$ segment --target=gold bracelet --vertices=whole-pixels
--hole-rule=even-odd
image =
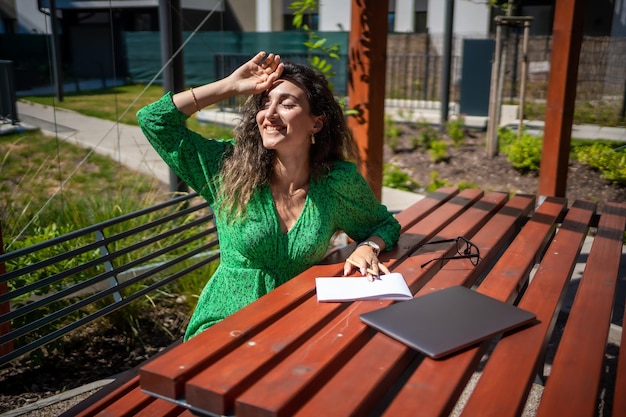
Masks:
[[[198,102],[195,94],[192,87],[189,90],[191,93],[196,110],[198,113],[201,110],[198,104]]]

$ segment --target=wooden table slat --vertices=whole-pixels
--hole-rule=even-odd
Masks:
[[[481,356],[487,349],[489,340],[477,346],[464,351],[444,361],[438,361],[426,358],[393,400],[383,415],[390,416],[408,415],[429,417],[447,415],[451,412]],[[502,301],[510,301],[516,296],[526,279],[533,263],[553,232],[555,224],[566,204],[565,199],[548,198],[538,208],[480,285],[477,290]],[[486,286],[489,291],[480,291]]]
[[[462,415],[475,415],[501,417],[521,415],[527,395],[543,358],[549,337],[559,312],[565,288],[572,274],[589,226],[596,208],[596,203],[575,202],[558,231],[521,301],[519,307],[535,313],[539,323],[508,335],[501,340],[491,355],[471,396],[464,407]]]
[[[475,268],[476,275],[460,275],[458,268],[451,264],[442,268],[432,280],[428,282],[428,291],[436,291],[454,285],[474,286],[475,282],[474,278],[481,276],[494,262],[501,254],[502,250],[508,246],[513,238],[519,231],[522,225],[535,207],[535,200],[533,196],[516,195],[506,205],[495,214],[476,234],[471,236],[471,240],[480,249],[481,260]]]
[[[620,344],[620,350],[618,359],[616,379],[613,399],[614,399],[612,415],[616,417],[622,417],[626,416],[626,395],[623,394],[626,392],[626,331],[623,330],[623,327],[626,323],[626,309],[624,309],[624,316],[622,320],[622,332]]]
[[[338,303],[318,303],[315,297],[311,297],[298,308],[280,318],[263,332],[253,337],[246,343],[241,345],[223,358],[209,366],[187,382],[185,392],[186,401],[193,407],[210,411],[217,414],[224,414],[230,411],[234,404],[234,398],[246,389],[260,376],[286,357],[320,328],[329,321],[339,312],[345,309],[346,305]]]
[[[169,401],[163,399],[157,398],[156,400],[144,408],[131,415],[134,417],[174,417],[179,416],[183,413],[187,411],[185,408]]]
[[[426,216],[431,213],[441,205],[446,202],[459,193],[458,187],[444,187],[428,194],[411,206],[394,215],[401,225],[401,232],[409,228],[421,220]]]
[[[592,415],[594,412],[611,316],[626,225],[626,204],[607,203],[604,208],[582,278],[571,309],[542,397],[537,416],[553,416],[557,412],[561,415],[575,416]],[[586,338],[582,344],[581,337]]]
[[[84,417],[93,416],[113,404],[138,387],[139,387],[139,377],[135,376],[127,381],[111,394],[106,396],[95,403],[76,413],[71,417]]]
[[[133,417],[141,410],[157,400],[157,399],[148,395],[141,391],[141,388],[138,386],[132,390],[121,398],[111,404],[105,409],[96,414],[97,417]]]

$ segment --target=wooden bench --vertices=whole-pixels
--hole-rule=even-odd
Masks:
[[[465,285],[489,296],[518,305],[536,313],[539,323],[472,347],[441,360],[430,359],[361,323],[358,315],[391,304],[390,300],[346,303],[317,303],[313,284],[316,276],[341,275],[343,260],[353,247],[336,251],[321,263],[187,342],[140,367],[139,386],[111,389],[94,403],[101,415],[136,415],[144,402],[155,408],[171,402],[177,413],[188,408],[207,415],[280,416],[338,415],[445,416],[456,410],[460,415],[520,415],[527,404],[528,395],[537,375],[542,374],[548,342],[552,337],[563,299],[589,229],[596,230],[593,243],[571,311],[561,318],[566,323],[538,408],[537,415],[595,415],[602,372],[626,224],[626,203],[607,203],[599,215],[593,202],[577,201],[568,209],[565,199],[547,198],[538,205],[533,196],[504,194],[446,188],[435,192],[396,216],[403,227],[399,244],[381,258],[393,271],[402,273],[416,297],[453,285]],[[466,259],[430,263],[424,268],[419,267],[431,258],[454,253],[455,245],[423,246],[429,240],[453,238],[464,235],[480,248],[481,260],[475,267]],[[604,395],[613,398],[613,415],[626,415],[625,401],[619,393],[626,392],[626,355],[621,348],[614,391]],[[464,390],[468,393],[468,400],[459,400]]]

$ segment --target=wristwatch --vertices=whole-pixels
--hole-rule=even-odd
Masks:
[[[373,249],[376,256],[378,256],[381,250],[380,246],[375,242],[370,240],[366,240],[358,244],[357,247],[359,247],[365,245],[369,246]]]

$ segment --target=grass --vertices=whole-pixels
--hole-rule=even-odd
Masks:
[[[32,234],[34,229],[56,224],[65,229],[70,226],[76,229],[141,208],[168,197],[166,187],[153,177],[130,170],[109,158],[44,135],[37,130],[0,136],[0,200],[4,202],[0,207],[0,221],[2,225],[5,244],[20,235],[23,228],[30,224],[26,235]]]
[[[139,84],[109,88],[71,93],[66,93],[62,102],[57,101],[54,95],[40,96],[26,96],[21,99],[49,106],[54,106],[75,111],[88,116],[109,120],[131,125],[137,125],[136,112],[141,108],[157,100],[164,95],[163,87],[154,85],[149,87]],[[232,137],[231,129],[199,122],[194,116],[188,120],[188,127],[207,137],[220,138]]]

